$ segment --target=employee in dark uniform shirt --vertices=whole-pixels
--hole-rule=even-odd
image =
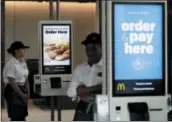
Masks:
[[[82,43],[85,47],[86,54],[88,59],[86,63],[78,65],[75,69],[73,73],[73,75],[71,83],[67,92],[67,95],[72,98],[78,102],[77,105],[75,114],[74,119],[74,121],[93,121],[94,119],[93,110],[93,106],[95,102],[95,95],[97,94],[101,94],[102,86],[102,79],[101,75],[102,73],[101,71],[102,67],[102,63],[101,59],[102,55],[101,50],[101,39],[99,34],[95,33],[92,33],[87,36],[87,37]]]
[[[30,93],[28,79],[27,81],[28,73],[29,73],[28,70],[26,63],[24,59],[25,49],[30,47],[24,45],[23,43],[19,41],[14,41],[16,42],[13,42],[8,50],[8,53],[11,54],[11,58],[6,64],[3,71],[3,76],[5,84],[5,98],[7,102],[8,113],[8,117],[11,118],[11,121],[25,121],[25,118],[28,114],[27,104]]]

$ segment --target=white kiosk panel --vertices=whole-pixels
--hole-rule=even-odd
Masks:
[[[51,96],[66,95],[66,93],[69,83],[72,72],[72,45],[72,22],[70,21],[41,21],[39,26],[40,38],[40,68],[39,73],[40,71],[41,87],[41,95],[44,96]]]
[[[140,103],[148,109],[149,116],[149,120],[167,120],[167,54],[167,5],[166,1],[143,1],[139,0],[135,1],[130,1],[114,0],[107,2],[107,14],[108,12],[107,19],[108,23],[107,32],[108,32],[107,39],[108,44],[107,48],[108,62],[107,61],[108,69],[108,73],[107,80],[109,84],[109,97],[110,121],[126,121],[130,120],[134,113],[130,113],[130,110],[133,111],[133,105]]]

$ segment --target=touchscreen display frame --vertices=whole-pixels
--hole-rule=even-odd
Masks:
[[[47,75],[52,75],[56,74],[56,75],[60,74],[59,75],[65,74],[67,75],[72,73],[72,31],[71,33],[72,25],[69,23],[70,24],[66,23],[65,24],[63,23],[54,24],[50,23],[44,23],[46,24],[41,24],[41,53],[42,57],[41,55],[42,69],[42,74]],[[57,28],[62,26],[68,26],[69,28],[69,49],[70,53],[68,54],[70,54],[69,59],[69,65],[43,65],[45,64],[44,59],[44,55],[45,57],[44,52],[45,54],[44,49],[44,27],[47,27],[45,26],[50,26],[54,27],[53,26]],[[44,70],[49,69],[46,71]]]
[[[166,78],[165,67],[166,63],[165,58],[165,40],[166,42],[165,33],[165,5],[164,3],[146,2],[140,3],[142,2],[112,2],[112,20],[111,18],[112,24],[111,22],[112,26],[112,54],[111,52],[112,58],[112,96],[115,97],[119,97],[136,96],[164,96],[166,93]],[[129,82],[131,79],[127,80],[122,80],[122,78],[117,84],[117,80],[115,80],[115,48],[115,34],[114,32],[116,31],[114,26],[117,18],[115,18],[115,11],[114,9],[116,5],[121,5],[119,4],[126,5],[156,5],[160,5],[162,9],[162,79],[158,79],[159,80],[161,80],[161,86],[159,85],[161,89],[161,91],[159,92],[149,92],[145,93],[144,91],[136,93],[132,92],[134,93],[121,92],[117,92],[117,90],[120,90],[116,87],[118,87],[122,89],[126,89],[127,85],[126,87],[125,85],[122,81],[126,82],[127,81]],[[143,79],[140,79],[136,80],[132,80],[133,81],[144,82],[145,80]],[[151,80],[154,82],[156,82],[157,79],[154,80],[153,79],[146,79],[147,82],[148,81],[152,82]]]

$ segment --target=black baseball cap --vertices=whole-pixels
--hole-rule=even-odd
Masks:
[[[9,49],[7,49],[8,53],[10,53],[14,51],[14,50],[21,49],[26,49],[30,47],[25,45],[20,41],[16,41],[11,44]]]
[[[86,45],[91,43],[92,44],[101,44],[101,39],[100,34],[96,33],[90,33],[86,38],[84,41],[83,40],[81,44],[84,45]]]

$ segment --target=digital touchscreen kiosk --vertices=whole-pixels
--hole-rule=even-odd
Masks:
[[[112,44],[113,42],[112,49],[112,55],[113,59],[112,63],[113,67],[113,87],[113,96],[134,96],[165,95],[165,55],[164,46],[165,41],[164,28],[164,4],[148,3],[112,3]]]
[[[71,25],[69,24],[42,24],[42,73],[45,74],[71,74],[72,67],[71,63]]]

